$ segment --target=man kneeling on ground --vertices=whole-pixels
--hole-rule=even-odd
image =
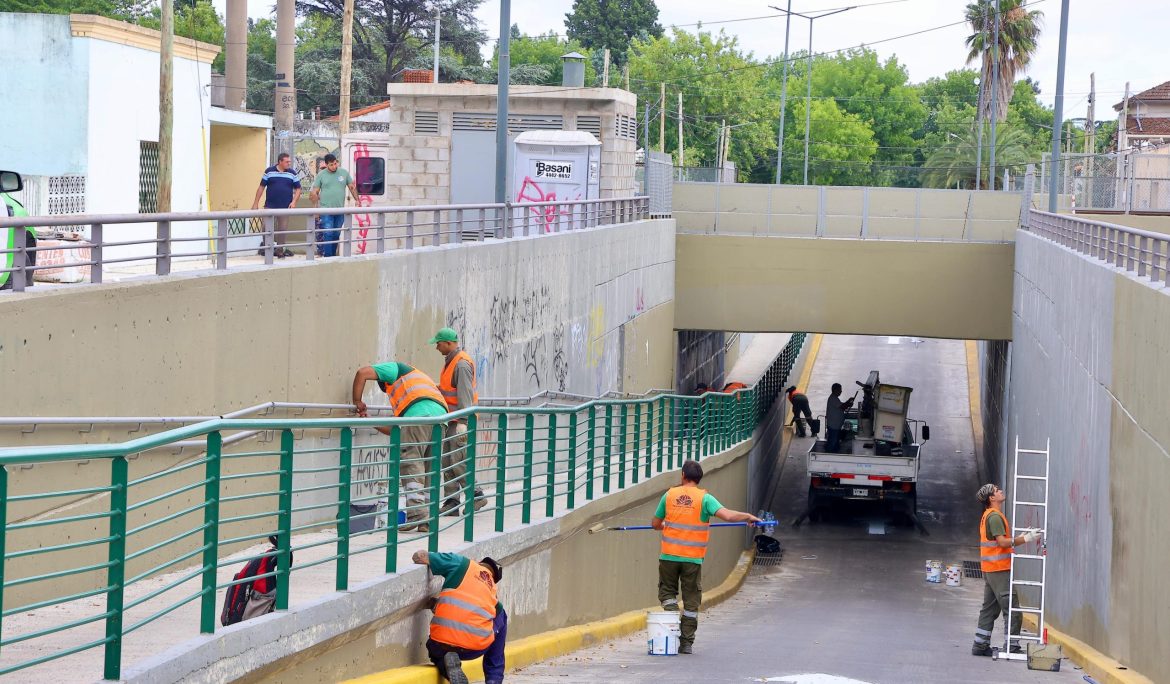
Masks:
[[[434,616],[431,621],[430,636],[426,643],[429,658],[443,676],[452,684],[468,684],[469,680],[462,670],[462,662],[482,657],[486,684],[502,684],[505,665],[504,653],[507,629],[507,614],[497,598],[497,585],[502,577],[502,566],[492,558],[486,557],[477,562],[455,553],[430,553],[419,550],[411,557],[415,563],[427,565],[432,573],[445,577],[442,589],[433,602]]]

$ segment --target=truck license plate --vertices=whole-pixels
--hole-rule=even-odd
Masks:
[[[853,488],[853,497],[868,497],[869,493],[869,490],[865,488]]]

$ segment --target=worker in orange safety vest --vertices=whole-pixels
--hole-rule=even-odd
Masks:
[[[683,604],[680,622],[679,654],[692,654],[701,599],[701,572],[709,535],[709,522],[712,516],[728,522],[761,522],[759,518],[750,514],[725,508],[716,498],[698,486],[703,477],[703,469],[697,461],[689,460],[682,465],[680,484],[668,490],[662,498],[651,522],[653,528],[661,531],[658,596],[664,610],[679,611],[678,598],[681,589]]]
[[[477,562],[456,553],[430,553],[420,550],[411,555],[415,563],[427,565],[431,573],[444,577],[442,589],[430,604],[434,613],[426,646],[429,658],[451,684],[468,684],[469,680],[462,669],[462,662],[482,657],[486,684],[502,684],[505,666],[505,647],[507,628],[507,615],[497,597],[497,586],[502,578],[502,565],[488,556]]]
[[[440,376],[439,387],[450,413],[475,406],[478,401],[476,367],[473,358],[459,346],[457,331],[449,327],[443,327],[429,341],[444,358],[444,367]],[[442,461],[445,499],[441,509],[442,515],[460,515],[460,493],[465,483],[466,468],[467,418],[465,417],[447,423]],[[482,490],[478,488],[474,492],[475,510],[479,510],[488,504]]]
[[[984,601],[980,612],[971,655],[982,656],[992,656],[991,636],[996,618],[1002,613],[1006,629],[1008,624],[1009,594],[1013,594],[1010,585],[1010,573],[1014,547],[1040,541],[1041,533],[1036,530],[1028,530],[1019,535],[1012,535],[1010,525],[1003,513],[1003,503],[1006,497],[1002,489],[991,483],[982,486],[977,493],[977,498],[984,506],[984,512],[980,522],[980,562],[985,584]],[[1010,635],[1019,635],[1022,616],[1017,612],[1011,619]],[[1010,650],[1017,653],[1020,649],[1019,645],[1011,644]],[[1018,606],[1018,597],[1013,595],[1010,600]]]

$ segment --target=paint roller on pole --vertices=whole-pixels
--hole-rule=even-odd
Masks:
[[[765,514],[764,520],[757,522],[730,522],[710,523],[709,527],[713,528],[728,527],[756,527],[763,528],[766,532],[770,532],[778,523],[770,512]],[[609,527],[605,527],[603,523],[599,523],[589,528],[589,533],[592,534],[603,531],[631,531],[654,530],[653,526],[649,525],[638,525]]]

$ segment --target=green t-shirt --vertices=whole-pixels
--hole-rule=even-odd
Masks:
[[[1006,521],[1002,514],[996,514],[988,516],[986,526],[987,538],[994,541],[999,536],[1004,536],[1008,534],[1006,527]]]
[[[700,514],[700,520],[705,523],[720,509],[724,507],[712,494],[708,493],[703,496],[702,507]],[[660,554],[660,559],[664,560],[702,564],[703,558],[690,558],[666,554]],[[665,519],[666,515],[666,494],[664,494],[661,499],[654,515],[654,517],[661,519]]]
[[[320,170],[313,181],[311,188],[319,190],[319,203],[320,207],[335,208],[344,207],[347,189],[353,180],[348,171],[340,167],[336,172],[331,172],[327,169]]]
[[[387,362],[371,365],[376,374],[381,388],[385,392],[385,386],[392,384],[402,375],[415,370],[412,366],[396,362]],[[422,399],[412,404],[402,415],[402,417],[432,417],[445,415],[448,411],[445,405],[429,399]]]
[[[432,574],[443,576],[444,580],[442,590],[454,589],[462,583],[470,564],[469,559],[459,554],[455,553],[429,552],[428,557],[428,563]],[[497,601],[497,610],[501,610],[503,605]]]

